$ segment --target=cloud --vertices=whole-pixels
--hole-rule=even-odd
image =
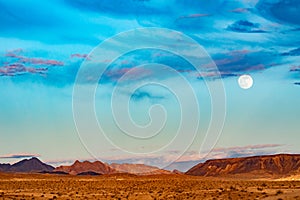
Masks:
[[[174,166],[180,166],[180,169],[184,170],[188,169],[201,162],[204,162],[209,159],[216,159],[229,158],[250,156],[261,155],[266,155],[271,154],[280,153],[282,148],[286,146],[282,144],[256,144],[258,145],[253,145],[230,147],[215,148],[210,152],[205,152],[200,156],[198,151],[189,151],[187,152],[177,160],[166,168],[171,169],[175,169]],[[114,162],[119,163],[137,163],[151,165],[160,167],[161,166],[165,166],[165,164],[170,162],[177,158],[179,151],[174,150],[172,151],[165,152],[165,154],[160,156],[155,156],[155,155],[139,157],[138,156],[118,157],[106,157],[103,161],[110,163]]]
[[[91,60],[88,55],[89,54],[84,54],[74,53],[76,54],[71,54],[71,58],[80,58],[84,59]]]
[[[144,91],[138,91],[140,90],[136,91],[133,95],[132,93],[131,98],[135,101],[137,101],[145,99],[151,99],[151,100],[155,99],[157,100],[166,98],[164,96],[154,95],[152,93]]]
[[[300,71],[300,65],[298,66],[294,66],[290,68],[290,72],[296,72]]]
[[[275,64],[281,61],[278,58],[278,54],[273,52],[257,51],[253,51],[253,52],[246,50],[243,50],[239,51],[231,51],[226,53],[218,54],[213,55],[212,57],[217,67],[220,72],[221,76],[225,77],[230,76],[239,75],[242,73],[258,71],[264,70],[271,67],[278,65],[279,64]],[[211,64],[207,64],[209,65],[203,66],[209,70],[211,68]]]
[[[185,18],[196,18],[203,17],[212,16],[209,14],[204,14],[198,13],[196,14],[192,14],[184,16],[179,17],[180,19]]]
[[[205,161],[206,160],[210,159],[229,158],[246,156],[259,155],[272,154],[276,153],[279,149],[285,146],[286,145],[278,144],[260,144],[256,145],[239,146],[233,147],[224,147],[211,149],[213,150],[209,152],[203,152],[203,155],[199,154],[199,152],[195,151],[190,151],[185,153],[177,162]],[[171,153],[173,152],[168,152],[170,159],[173,155],[177,155],[177,152]]]
[[[199,155],[199,152],[195,151],[188,151],[180,158],[175,162],[168,166],[167,167],[168,170],[178,169],[182,171],[186,171],[195,165],[201,162],[204,162],[209,159],[217,159],[226,158],[241,157],[258,155],[262,155],[273,154],[281,152],[281,149],[287,145],[280,144],[259,144],[255,145],[240,146],[232,147],[228,147],[214,148],[210,153],[206,151],[203,155]],[[181,151],[175,150],[170,150],[163,155],[157,156],[158,155],[138,156],[134,155],[130,156],[113,156],[100,158],[102,162],[111,163],[136,163],[154,166],[160,167],[164,166],[171,161],[175,159]],[[75,159],[69,159],[67,160],[52,160],[46,162],[57,166],[63,164],[72,164]],[[82,161],[86,160],[95,161],[95,159],[86,159],[77,159]],[[111,149],[111,151],[119,151],[119,149]],[[208,154],[207,156],[202,156]]]
[[[227,27],[227,30],[235,32],[246,33],[262,33],[267,32],[261,29],[260,28],[260,24],[258,23],[253,23],[246,20],[241,20],[237,21]]]
[[[231,10],[228,12],[239,13],[244,13],[249,12],[250,9],[248,8],[238,8]]]
[[[294,49],[288,52],[283,53],[280,55],[285,56],[300,56],[300,48],[296,48],[298,49]]]
[[[241,73],[264,70],[281,63],[281,59],[288,58],[278,58],[277,47],[289,49],[300,37],[295,33],[287,32],[282,38],[282,30],[298,30],[300,27],[283,27],[279,24],[265,35],[265,33],[273,23],[260,17],[254,7],[254,1],[234,1],[218,0],[211,2],[204,0],[188,0],[184,2],[177,0],[155,1],[137,1],[133,0],[125,1],[93,0],[89,1],[75,0],[36,2],[32,0],[25,0],[20,3],[16,0],[8,1],[0,0],[0,4],[4,12],[0,13],[0,25],[5,28],[0,30],[2,37],[7,38],[17,38],[23,40],[41,41],[44,43],[53,45],[63,43],[95,45],[113,35],[132,28],[154,26],[173,29],[181,31],[195,39],[208,51],[218,48],[211,55],[218,67],[222,77],[228,77],[237,76]],[[28,53],[21,49],[6,53],[5,62],[0,63],[0,76],[14,76],[26,74],[39,74],[46,78],[42,81],[55,85],[58,84],[63,85],[72,83],[80,66],[82,59],[88,58],[87,52],[74,47],[74,53],[70,52],[64,59],[58,54],[46,53],[40,57],[37,53]],[[107,83],[115,81],[136,65],[155,62],[167,65],[190,77],[214,77],[219,74],[214,71],[208,71],[201,74],[195,74],[195,70],[185,62],[174,56],[164,53],[151,55],[143,52],[138,56],[132,57],[125,62],[117,63],[117,67],[106,72],[103,79]],[[283,0],[262,0],[258,3],[263,5],[265,10],[279,2],[285,2],[288,6],[290,3]],[[248,54],[238,53],[232,55],[224,53],[235,49],[248,49]],[[282,51],[284,55],[299,55],[298,48],[289,52]],[[11,73],[15,64],[23,64],[18,67],[19,73]],[[167,73],[162,72],[159,78],[168,78]],[[137,74],[134,78],[143,78],[142,74]],[[28,79],[28,76],[17,76],[21,79]],[[239,33],[257,33],[254,35]],[[31,76],[36,80],[39,76]],[[53,67],[66,66],[63,68],[57,68]],[[270,14],[264,13],[266,17]]]
[[[24,153],[21,153],[17,154],[9,154],[0,156],[0,159],[16,159],[25,158],[36,157],[40,157],[40,155],[38,154],[32,154]]]
[[[213,149],[213,152],[218,152],[231,151],[234,150],[232,151],[237,151],[254,150],[270,148],[281,147],[284,145],[280,144],[258,144],[256,145],[239,146],[233,147],[217,148]]]
[[[293,25],[300,25],[300,11],[299,13],[300,7],[300,1],[298,0],[261,0],[257,3],[256,8],[260,15],[268,19],[282,23],[287,23]]]
[[[64,63],[60,61],[56,60],[52,60],[37,58],[31,58],[23,57],[21,58],[16,62],[20,63],[37,65],[54,66],[64,66]]]
[[[50,59],[36,58],[32,58],[21,55],[20,54],[24,51],[21,49],[16,49],[5,54],[6,61],[4,66],[0,66],[0,76],[14,76],[26,74],[39,74],[43,75],[47,73],[48,71],[48,67],[64,66],[63,65],[65,64],[61,61]]]

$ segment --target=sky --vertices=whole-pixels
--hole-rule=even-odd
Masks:
[[[75,160],[101,160],[107,162],[133,162],[165,167],[182,163],[185,170],[193,163],[205,159],[281,153],[300,153],[299,115],[300,111],[300,2],[296,0],[185,0],[128,0],[46,0],[42,1],[26,0],[0,1],[0,163],[13,162],[27,157],[36,156],[53,165],[71,163]],[[237,79],[244,74],[251,75],[254,85],[248,89],[241,89]]]

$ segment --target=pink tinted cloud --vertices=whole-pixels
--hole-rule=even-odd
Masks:
[[[226,58],[218,59],[214,60],[214,63],[212,62],[205,64],[202,66],[200,67],[209,68],[216,66],[214,65],[219,66],[226,65],[228,64],[237,62],[243,59],[244,56],[250,53],[250,51],[248,50],[234,50],[236,51],[231,51],[227,53],[226,53],[222,56]]]
[[[75,53],[76,54],[71,54],[71,58],[80,58],[84,59],[91,60],[89,56],[87,55],[89,54],[85,54]]]
[[[20,55],[19,54],[23,52],[23,49],[19,48],[20,49],[11,50],[13,51],[8,51],[5,55],[5,57],[15,58],[18,59],[14,62],[19,63],[25,64],[26,63],[37,65],[41,65],[56,66],[63,66],[64,64],[63,62],[56,60],[51,59],[33,58],[27,57]]]
[[[5,57],[12,58],[13,58],[13,63],[11,60],[9,61],[4,62],[2,68],[0,65],[0,76],[14,76],[28,73],[33,74],[40,74],[44,75],[48,70],[47,66],[64,66],[64,62],[52,59],[34,58],[26,57],[19,54],[23,52],[23,49],[19,48],[11,51],[8,51],[5,55]],[[46,67],[39,67],[41,68],[33,67],[36,65],[41,65]],[[31,65],[32,66],[27,66],[27,65]]]
[[[41,68],[27,67],[26,68],[24,64],[16,63],[14,64],[12,64],[4,66],[0,68],[0,76],[13,76],[28,73],[34,74],[36,73],[43,74],[47,72],[49,70],[46,68]]]
[[[291,72],[300,71],[300,65],[298,66],[292,66],[290,69]]]
[[[101,62],[105,63],[109,63],[113,61],[109,59],[104,60]]]
[[[15,75],[24,73],[26,71],[26,67],[22,64],[19,64],[18,63],[14,64],[6,65],[0,68],[0,75],[5,76],[15,76]]]
[[[48,70],[48,68],[39,68],[27,67],[26,70],[26,72],[32,73],[36,73],[43,74],[47,72]]]
[[[7,51],[7,54],[6,52],[5,57],[18,58],[22,58],[22,56],[18,55],[23,52],[23,49],[22,48],[18,48],[18,49]]]
[[[244,50],[237,50],[231,51],[227,54],[232,56],[237,55],[245,55],[249,53],[250,53],[250,51],[246,49],[242,49]]]
[[[197,13],[196,14],[192,14],[178,17],[181,19],[188,18],[197,18],[211,16],[211,14],[207,14]]]
[[[21,63],[26,63],[38,65],[42,65],[57,66],[64,66],[64,63],[60,61],[54,60],[41,59],[35,58],[30,58],[24,57],[18,61]]]
[[[137,68],[131,67],[133,68],[127,67],[129,68],[113,69],[112,69],[108,71],[105,73],[107,77],[114,80],[118,80],[119,79],[126,74],[126,80],[130,79],[131,80],[136,80],[152,74],[152,71],[148,69],[142,68]]]
[[[22,53],[24,50],[21,48],[17,48],[17,49],[6,51],[9,53]]]
[[[124,60],[120,63],[124,65],[129,64],[129,61],[128,60]]]
[[[24,58],[22,56],[18,55],[17,54],[13,52],[8,52],[10,53],[6,53],[5,56],[5,57],[16,58]]]
[[[255,71],[258,70],[262,70],[266,69],[266,66],[263,64],[257,64],[259,65],[255,65],[249,68],[248,67],[248,71],[253,71],[251,70]]]
[[[237,13],[242,13],[249,12],[249,9],[247,8],[237,8],[233,10],[228,11],[230,12]]]
[[[259,149],[272,148],[281,147],[285,145],[279,144],[258,144],[256,145],[239,146],[232,147],[228,147],[218,148],[213,149],[214,152],[219,152],[219,151],[223,152],[225,151],[229,151],[236,150],[234,151],[248,150]]]

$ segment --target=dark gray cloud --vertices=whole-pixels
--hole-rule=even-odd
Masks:
[[[300,56],[300,48],[296,48],[298,49],[294,49],[288,52],[283,53],[280,55],[285,56]]]
[[[227,27],[227,30],[235,32],[248,33],[263,33],[267,31],[263,31],[265,30],[260,29],[260,24],[258,23],[253,23],[249,21],[245,20],[241,20],[237,21]]]
[[[237,51],[229,52],[226,54],[218,54],[213,56],[214,61],[216,65],[221,73],[222,74],[229,74],[229,75],[242,73],[247,72],[264,70],[270,67],[277,65],[277,63],[281,61],[280,60],[277,55],[279,55],[276,53],[263,51],[251,52],[247,50],[243,50],[245,51]]]
[[[135,93],[131,95],[131,98],[136,101],[142,100],[145,99],[153,99],[151,100],[155,99],[160,100],[158,99],[162,99],[166,98],[164,96],[160,96],[149,93],[151,92],[141,91],[136,91]]]

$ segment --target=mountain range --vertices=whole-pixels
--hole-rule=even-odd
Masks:
[[[87,161],[81,162],[77,160],[70,166],[60,166],[58,167],[53,171],[58,172],[64,172],[69,174],[74,175],[85,173],[91,173],[93,172],[99,174],[110,174],[118,172],[113,168],[107,164],[100,161],[98,161],[93,162]]]
[[[237,175],[247,177],[247,176],[258,177],[283,177],[299,175],[300,173],[300,154],[276,154],[278,155],[255,156],[250,157],[232,158],[207,160],[194,166],[185,173],[186,175],[201,176],[212,176],[216,177],[233,176]],[[151,166],[140,164],[116,164],[118,163],[109,164],[98,161],[93,162],[87,161],[81,162],[77,160],[71,166],[60,166],[55,168],[42,162],[36,158],[32,158],[23,160],[12,165],[10,164],[0,164],[0,172],[18,172],[29,173],[36,172],[60,174],[81,175],[99,175],[108,174],[125,173],[139,175],[177,174],[185,174],[177,170],[170,171]]]
[[[104,174],[126,173],[140,175],[143,175],[167,174],[172,174],[172,172],[155,167],[142,164],[127,164],[129,163],[119,164],[115,163],[111,164],[103,163],[100,161],[91,162],[87,161],[82,162],[78,161],[74,161],[76,162],[70,166],[60,166],[55,169],[54,172],[64,172],[73,175],[83,175],[81,174],[86,173],[93,174],[91,173]]]
[[[244,175],[267,176],[281,176],[299,174],[300,172],[300,154],[293,154],[295,155],[287,154],[279,154],[277,155],[257,156],[237,158],[217,159],[212,160],[208,160],[204,163],[200,163],[192,168],[186,172],[187,175],[206,176],[220,176],[244,174]]]

